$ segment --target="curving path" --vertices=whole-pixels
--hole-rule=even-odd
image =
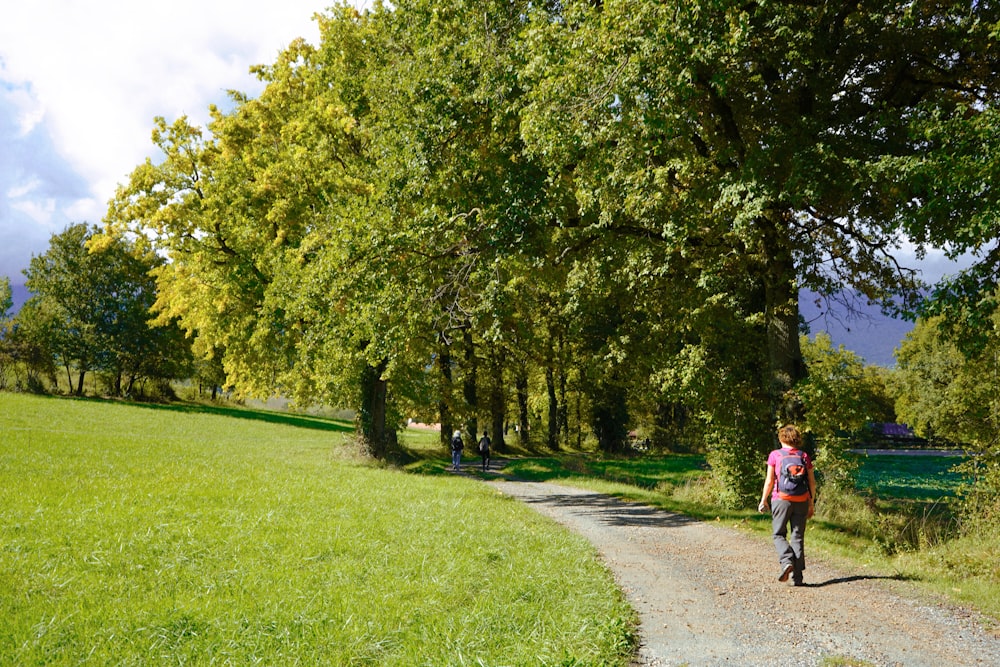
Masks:
[[[595,546],[640,617],[641,646],[635,664],[645,666],[686,665],[779,665],[789,667],[831,664],[921,667],[961,667],[967,665],[1000,665],[1000,638],[983,630],[982,618],[960,609],[940,607],[921,602],[908,584],[860,572],[840,572],[813,559],[808,562],[805,587],[796,588],[777,582],[777,564],[771,545],[721,525],[702,522],[641,505],[622,502],[600,494],[554,484],[504,480],[488,482],[503,493],[519,499],[586,538]]]

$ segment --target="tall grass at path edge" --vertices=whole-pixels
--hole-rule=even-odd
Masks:
[[[329,420],[244,411],[161,408],[0,393],[0,664],[35,665],[103,664],[268,665],[625,665],[634,647],[634,616],[590,545],[527,508],[468,478],[416,476],[375,466],[355,457],[344,443],[348,425]]]

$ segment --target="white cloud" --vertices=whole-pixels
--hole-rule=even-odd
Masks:
[[[156,150],[149,140],[154,117],[188,115],[197,125],[206,123],[210,103],[225,103],[228,88],[256,94],[260,84],[248,73],[251,65],[270,62],[296,37],[316,44],[319,31],[311,16],[327,7],[322,0],[247,3],[240,0],[177,0],[167,4],[138,0],[32,0],[28,2],[4,2],[0,8],[0,192],[6,193],[6,201],[0,201],[0,240],[26,239],[42,246],[26,248],[19,256],[10,246],[0,252],[0,275],[11,275],[26,266],[30,254],[43,251],[53,223],[60,228],[77,221],[99,222],[117,184],[126,180],[131,170]],[[30,224],[45,225],[43,232],[28,230]]]
[[[41,181],[37,178],[32,179],[9,188],[6,193],[6,197],[11,200],[15,200],[24,197],[40,187]]]
[[[939,282],[942,278],[955,276],[961,271],[971,266],[978,259],[975,253],[966,253],[953,258],[949,257],[945,250],[940,248],[926,248],[918,257],[917,246],[906,240],[895,254],[901,265],[905,267],[915,267],[919,271],[920,277],[925,283],[932,285]]]
[[[0,99],[3,105],[12,109],[11,115],[17,127],[20,136],[28,135],[44,118],[44,110],[31,93],[28,87],[23,86],[0,91]],[[2,73],[2,62],[0,62],[0,73]]]
[[[97,199],[88,197],[82,197],[64,205],[63,210],[70,221],[84,221],[96,223],[100,221],[98,218],[89,216],[91,211],[99,210],[103,213],[104,208],[107,204],[107,201],[98,201]]]
[[[43,226],[48,226],[51,222],[56,209],[56,204],[55,199],[32,200],[25,200],[14,202],[10,207],[15,210],[22,213],[35,222]]]

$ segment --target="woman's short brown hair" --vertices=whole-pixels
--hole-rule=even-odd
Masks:
[[[795,448],[800,448],[802,444],[802,437],[799,430],[796,426],[788,424],[782,427],[778,432],[778,440],[784,445],[788,445]]]

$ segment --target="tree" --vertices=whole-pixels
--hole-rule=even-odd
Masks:
[[[220,392],[225,390],[227,383],[226,373],[222,363],[223,354],[221,350],[215,349],[196,349],[196,345],[192,345],[192,380],[196,383],[199,396],[207,389],[211,400],[215,401]],[[196,343],[205,343],[202,339]]]
[[[911,307],[917,297],[915,274],[898,264],[893,253],[902,241],[896,193],[917,191],[920,185],[884,168],[888,159],[921,153],[925,141],[910,133],[913,117],[932,109],[946,114],[979,100],[978,91],[995,80],[989,31],[995,9],[988,3],[874,4],[694,2],[681,5],[655,2],[612,3],[570,2],[539,6],[530,36],[529,96],[523,127],[531,153],[545,156],[553,182],[570,183],[577,225],[593,244],[614,245],[627,236],[661,247],[646,272],[669,277],[671,294],[692,314],[710,302],[731,310],[725,318],[677,341],[685,348],[710,346],[724,321],[735,338],[754,341],[765,356],[717,358],[714,353],[687,356],[744,370],[725,379],[738,384],[754,374],[756,387],[738,412],[726,400],[715,404],[726,412],[704,411],[703,418],[743,433],[763,423],[802,417],[790,389],[807,374],[798,337],[798,291],[805,286],[827,296],[849,289],[872,301],[890,302],[895,294]],[[735,458],[751,458],[770,445],[764,439]],[[711,376],[712,367],[691,370]]]
[[[92,371],[105,371],[112,379],[112,391],[117,395],[129,394],[139,378],[170,378],[186,376],[186,348],[180,332],[168,323],[163,326],[148,326],[149,310],[156,296],[154,281],[148,273],[162,261],[152,254],[136,253],[132,245],[121,239],[107,239],[98,247],[90,248],[89,244],[98,230],[80,222],[51,237],[49,249],[43,254],[33,257],[26,272],[26,285],[33,295],[18,316],[19,323],[35,342],[43,342],[64,369],[73,392],[82,396],[86,375]]]
[[[853,443],[860,439],[866,427],[873,422],[893,421],[893,414],[886,412],[885,401],[880,399],[882,386],[870,374],[859,357],[842,346],[834,349],[829,335],[820,333],[812,341],[803,336],[802,345],[809,375],[794,388],[804,406],[806,416],[801,426],[817,447],[817,465],[823,472],[824,485],[843,491],[854,491],[858,462],[848,452]]]
[[[428,357],[407,323],[425,310],[413,307],[405,258],[393,244],[392,212],[378,205],[380,194],[370,179],[374,158],[369,129],[361,122],[369,103],[365,87],[369,64],[381,52],[367,16],[345,6],[320,19],[321,43],[317,48],[296,40],[271,65],[255,68],[266,88],[257,100],[233,92],[236,108],[227,115],[214,108],[209,139],[182,118],[170,124],[158,118],[152,138],[166,158],[156,166],[150,161],[136,169],[110,206],[107,221],[111,230],[132,230],[153,243],[170,260],[156,273],[161,296],[154,306],[161,318],[175,318],[195,339],[199,352],[221,351],[228,384],[239,394],[265,396],[281,393],[302,403],[325,401],[356,408],[363,435],[376,454],[384,456],[396,416],[388,406],[387,377],[406,377],[418,363],[426,364]]]
[[[410,261],[409,283],[421,311],[430,315],[419,335],[459,346],[438,358],[447,358],[461,394],[441,402],[451,410],[447,417],[463,423],[470,434],[488,410],[493,424],[493,441],[502,447],[502,404],[510,374],[505,371],[516,350],[525,351],[537,335],[536,285],[525,279],[541,277],[540,260],[548,248],[547,225],[553,216],[544,197],[544,174],[536,162],[524,158],[518,112],[523,99],[517,76],[520,54],[516,49],[528,2],[443,3],[415,0],[400,2],[375,17],[383,38],[383,64],[372,71],[369,102],[379,112],[373,115],[372,135],[379,157],[373,181],[381,183],[382,207],[391,212],[392,246]],[[485,396],[493,398],[486,408]]]
[[[57,384],[53,350],[50,345],[60,331],[60,322],[46,305],[37,301],[29,300],[6,326],[3,335],[3,357],[5,369],[4,381],[7,381],[7,368],[12,373],[15,389],[40,393],[46,391],[46,382],[53,386]]]
[[[964,356],[958,347],[941,332],[939,319],[918,320],[914,329],[905,339],[896,354],[898,369],[894,377],[894,391],[896,395],[896,410],[899,418],[912,427],[917,434],[930,439],[948,441],[982,448],[996,440],[996,428],[1000,414],[996,396],[1000,381],[996,364],[997,341],[995,335],[990,335],[990,347],[971,359]]]
[[[10,339],[11,333],[10,311],[13,305],[12,294],[9,279],[4,275],[0,280],[0,389],[6,388],[8,381],[8,374],[12,370],[14,357]]]
[[[100,344],[96,328],[102,316],[101,305],[102,294],[97,291],[102,287],[100,258],[90,258],[85,245],[90,233],[87,224],[70,225],[63,233],[51,236],[48,252],[32,258],[29,268],[25,270],[27,288],[34,294],[26,305],[25,315],[52,318],[58,325],[45,327],[49,337],[49,346],[54,352],[59,364],[65,369],[70,386],[76,395],[82,395],[85,375],[96,367]],[[78,373],[75,385],[71,375],[74,370]]]
[[[947,110],[921,105],[913,120],[913,132],[922,139],[923,150],[916,154],[884,159],[884,168],[917,185],[911,190],[897,192],[896,208],[900,222],[915,241],[944,249],[951,259],[966,255],[967,268],[940,281],[918,312],[926,319],[935,319],[962,350],[974,356],[986,346],[991,319],[998,307],[1000,264],[1000,225],[1000,194],[996,186],[1000,173],[1000,118],[996,107],[998,91],[995,72],[986,77],[972,70],[957,91],[955,103]],[[984,21],[975,29],[996,31],[997,19],[991,23]],[[975,42],[969,49],[983,48]]]
[[[940,317],[919,321],[897,352],[898,369],[894,377],[897,415],[921,436],[963,445],[972,455],[960,469],[970,474],[972,482],[964,491],[963,512],[969,527],[993,529],[1000,523],[1000,452],[1000,338],[996,335],[1000,317],[994,313],[991,327],[985,334],[978,352],[970,357],[964,354],[941,327]]]
[[[13,304],[12,291],[10,285],[9,277],[4,276],[0,278],[0,325],[6,324],[9,321]]]

